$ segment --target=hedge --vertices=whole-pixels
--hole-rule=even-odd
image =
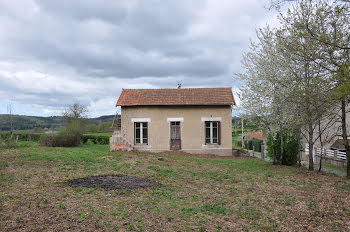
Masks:
[[[248,140],[244,141],[245,147],[246,148],[249,150],[253,150],[254,147],[254,151],[259,152],[261,152],[261,145],[263,141],[261,140],[260,140],[253,138],[252,140],[246,141]]]
[[[80,141],[79,137],[72,135],[68,135],[52,134],[48,134],[46,135],[42,135],[40,139],[40,144],[41,146],[54,147],[74,147],[79,146],[80,142]]]
[[[93,142],[95,144],[109,144],[109,140],[110,136],[104,135],[83,135],[81,141],[83,143],[87,143],[89,141]]]
[[[110,136],[108,135],[83,135],[81,138],[81,142],[85,144],[88,140],[94,143],[95,144],[109,144],[109,140]],[[14,137],[19,136],[19,140],[24,141],[35,141],[39,142],[42,135],[44,137],[46,136],[51,137],[49,136],[54,134],[44,134],[24,133],[18,133],[14,132]],[[4,139],[8,138],[11,134],[11,133],[7,131],[5,132],[0,132],[0,135],[2,139]]]
[[[14,137],[19,136],[18,139],[24,141],[39,141],[41,136],[41,134],[27,133],[18,133],[14,132]],[[1,132],[0,135],[3,139],[10,137],[11,133],[12,132]]]

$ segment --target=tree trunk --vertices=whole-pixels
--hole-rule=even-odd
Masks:
[[[313,171],[314,170],[313,159],[313,149],[314,145],[313,138],[313,130],[312,126],[313,127],[312,123],[313,122],[309,123],[309,170]]]
[[[281,154],[281,163],[282,165],[286,165],[286,160],[284,152],[284,144],[283,133],[283,129],[281,123],[280,125],[280,138],[281,148],[280,146],[281,152],[280,150]]]
[[[346,152],[347,162],[347,178],[350,179],[350,150],[348,138],[347,131],[346,113],[346,99],[343,99],[341,102],[341,111],[342,129],[342,135]]]
[[[323,143],[322,136],[321,125],[321,121],[319,118],[318,125],[319,133],[319,137],[321,149],[320,156],[319,169],[318,171],[320,172],[322,168],[322,164],[323,150]]]
[[[274,144],[274,139],[272,135],[271,129],[269,128],[268,127],[269,132],[269,136],[268,134],[267,138],[272,138],[272,145],[273,159],[273,164],[275,165],[277,164],[276,159],[276,155],[275,150],[273,146],[274,145],[273,142]],[[266,141],[266,145],[267,147],[267,143]]]
[[[301,142],[301,129],[302,128],[298,127],[296,133],[297,133],[298,149],[298,165],[300,168],[301,164],[302,153],[301,150],[302,145]]]
[[[272,152],[273,150],[273,164],[276,165],[277,165],[276,155],[275,150],[273,147]]]

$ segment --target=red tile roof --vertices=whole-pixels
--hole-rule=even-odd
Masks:
[[[116,106],[159,105],[235,105],[235,103],[231,88],[177,88],[175,89],[123,89],[123,90],[117,102]]]
[[[263,140],[264,136],[263,138],[263,132],[251,132],[251,134],[250,132],[245,140],[249,140],[248,141],[253,139],[254,138],[259,140]]]
[[[344,140],[342,139],[337,139],[333,144],[332,146],[331,144],[331,149],[341,150],[345,150]],[[348,139],[348,142],[350,142],[350,139]]]

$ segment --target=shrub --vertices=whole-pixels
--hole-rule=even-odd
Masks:
[[[235,143],[237,147],[242,147],[242,141],[240,140],[236,140]]]
[[[104,135],[83,135],[82,138],[82,143],[86,144],[89,141],[95,144],[109,144],[109,140],[110,136]]]
[[[247,140],[245,141],[244,142],[245,148],[249,150],[253,150],[253,145],[251,140]]]
[[[2,136],[1,139],[0,143],[0,147],[10,148],[14,148],[18,146],[17,145],[16,137],[18,137],[14,134],[10,132],[7,136]]]
[[[88,145],[94,145],[94,142],[90,139],[88,139],[85,144]]]
[[[80,138],[73,135],[65,134],[61,133],[63,134],[51,135],[42,135],[40,139],[40,144],[41,146],[54,147],[75,147],[79,145],[80,143]]]
[[[263,142],[264,141],[253,138],[252,140],[248,140],[244,141],[245,147],[245,148],[249,150],[253,150],[257,152],[261,152],[261,145]]]
[[[74,147],[79,146],[82,135],[83,128],[79,121],[71,121],[67,126],[66,128],[60,130],[58,134],[54,135],[45,135],[41,136],[40,141],[40,145],[42,146],[55,147]]]
[[[261,140],[260,140],[253,138],[252,141],[252,149],[254,149],[254,151],[259,152],[261,152],[261,145],[263,141]]]
[[[59,135],[64,136],[71,136],[76,137],[76,138],[79,142],[83,134],[85,127],[83,121],[77,120],[72,120],[67,124],[66,128],[62,129],[59,131]]]
[[[282,160],[281,149],[281,139],[280,132],[279,134],[278,132],[273,135],[269,135],[267,141],[267,156],[268,156],[273,159],[275,155],[276,162],[285,165],[292,165],[296,164],[297,160],[297,156],[299,151],[298,148],[299,143],[294,134],[293,133],[289,133],[285,135],[284,134],[283,141],[284,145],[283,147],[283,151],[285,155],[285,160]]]

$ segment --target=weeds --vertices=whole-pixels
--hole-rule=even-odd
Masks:
[[[83,145],[73,148],[61,148],[41,147],[32,142],[26,146],[19,145],[16,149],[7,150],[0,158],[0,204],[1,208],[0,227],[11,231],[26,225],[28,230],[36,231],[37,215],[45,218],[46,223],[42,225],[41,230],[76,230],[152,231],[156,230],[175,231],[242,231],[246,230],[265,231],[287,230],[291,231],[306,230],[302,225],[310,225],[307,215],[318,215],[319,212],[326,211],[327,217],[315,218],[312,230],[329,231],[345,231],[349,225],[345,223],[350,218],[350,183],[338,177],[323,175],[314,175],[293,167],[274,166],[266,162],[249,159],[202,158],[194,156],[159,154],[110,153],[108,145]],[[164,186],[159,189],[117,190],[108,191],[88,188],[73,188],[60,184],[68,180],[93,175],[106,175],[109,174],[124,174],[154,179]],[[336,224],[334,219],[344,222]],[[21,212],[20,216],[12,212]],[[24,224],[30,220],[33,224]],[[24,220],[21,215],[26,215]]]

